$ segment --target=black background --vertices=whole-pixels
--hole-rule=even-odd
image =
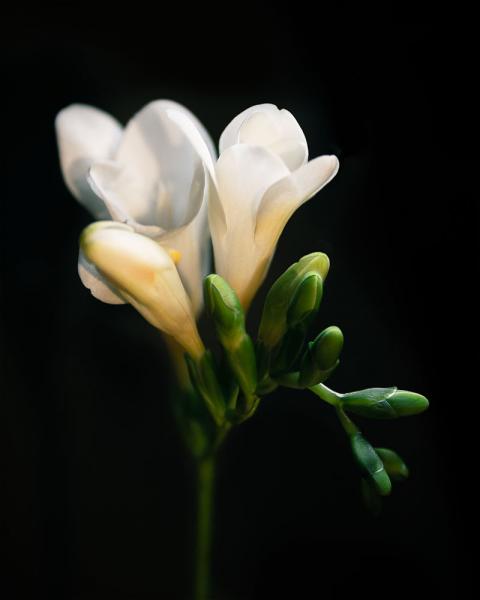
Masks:
[[[94,300],[82,286],[76,274],[77,237],[90,218],[68,193],[60,174],[53,128],[55,113],[70,102],[86,102],[108,111],[124,122],[152,98],[172,98],[190,107],[216,139],[233,116],[251,104],[268,101],[292,110],[306,133],[312,156],[336,152],[342,165],[336,179],[292,218],[280,242],[268,281],[305,253],[323,249],[333,262],[317,328],[338,323],[347,338],[342,363],[330,384],[339,391],[393,385],[423,393],[432,401],[430,411],[418,417],[391,422],[358,422],[374,445],[394,447],[411,466],[411,479],[395,488],[378,519],[367,514],[360,501],[358,476],[346,440],[328,406],[306,393],[280,392],[266,399],[255,417],[232,434],[223,451],[218,487],[214,566],[216,599],[313,598],[418,598],[447,591],[457,598],[469,598],[471,558],[467,543],[476,501],[476,366],[467,343],[474,338],[474,204],[479,154],[475,114],[474,32],[451,23],[357,20],[320,11],[317,16],[293,2],[289,9],[225,5],[221,11],[131,7],[110,13],[92,5],[71,4],[33,13],[21,7],[4,21],[4,93],[11,103],[3,115],[8,185],[2,194],[1,422],[2,586],[13,585],[10,597],[86,599],[188,598],[193,524],[192,471],[168,411],[169,367],[160,336],[128,307],[111,307]],[[254,325],[263,294],[259,295],[251,316]]]

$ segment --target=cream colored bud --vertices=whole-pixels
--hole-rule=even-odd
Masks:
[[[199,336],[190,302],[169,252],[151,239],[136,233],[129,226],[111,222],[98,222],[86,228],[81,235],[80,244],[86,259],[93,264],[127,302],[131,304],[154,326],[175,338],[189,354],[198,358],[204,351],[203,344]]]

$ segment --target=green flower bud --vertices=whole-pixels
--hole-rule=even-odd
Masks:
[[[224,345],[234,343],[237,338],[243,336],[245,326],[245,322],[243,310],[236,294],[234,291],[223,278],[215,274],[211,274],[204,279],[204,293],[206,306],[215,323],[217,334]]]
[[[425,411],[429,405],[427,398],[417,393],[401,390],[397,390],[391,398],[389,398],[389,402],[396,412],[398,416],[408,416],[418,414]]]
[[[375,450],[368,441],[364,438],[360,432],[357,432],[351,436],[351,444],[353,453],[356,460],[362,470],[370,479],[375,486],[379,494],[383,496],[388,495],[391,491],[391,482],[382,462]]]
[[[287,311],[287,322],[289,327],[294,327],[303,322],[318,311],[323,293],[323,281],[320,275],[314,272],[308,272],[304,278],[298,286],[295,292]]]
[[[204,285],[206,306],[214,322],[217,335],[221,344],[225,350],[228,363],[247,399],[251,399],[255,392],[257,384],[257,370],[255,352],[251,339],[245,331],[245,319],[242,307],[236,294],[226,281],[218,275],[212,274],[205,278]]]
[[[335,366],[343,349],[344,339],[342,331],[337,326],[330,326],[321,332],[314,341],[311,349],[314,360],[318,368],[323,371],[328,370]]]
[[[365,417],[380,419],[390,419],[417,414],[424,411],[428,408],[428,400],[422,395],[411,392],[403,391],[393,387],[391,388],[371,388],[345,394],[342,397],[342,405],[346,410]]]
[[[267,348],[272,348],[278,344],[288,328],[287,314],[298,288],[308,273],[317,273],[324,282],[329,268],[329,259],[325,254],[317,252],[305,256],[291,266],[278,278],[269,291],[266,298],[259,329],[259,339]]]
[[[381,459],[388,474],[393,480],[405,480],[409,475],[409,471],[407,466],[400,456],[392,450],[384,448],[375,448],[375,450]]]
[[[337,326],[332,326],[327,328],[319,334],[313,342],[309,343],[308,348],[302,359],[300,369],[299,384],[308,387],[325,381],[339,364],[338,359],[343,347],[343,343],[344,339],[341,331]]]

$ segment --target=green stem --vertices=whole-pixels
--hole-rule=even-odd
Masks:
[[[337,407],[337,414],[341,424],[348,436],[354,435],[359,432],[358,427],[354,424],[341,407]]]
[[[212,538],[213,512],[213,499],[215,475],[215,455],[213,454],[197,461],[197,532],[195,566],[194,600],[208,600],[210,597],[210,565]]]
[[[340,400],[342,395],[332,390],[325,385],[321,383],[310,387],[309,388],[312,392],[318,396],[323,400],[328,403],[336,407],[340,405]]]

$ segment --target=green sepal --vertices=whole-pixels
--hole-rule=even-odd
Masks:
[[[262,342],[258,341],[255,346],[257,363],[257,367],[258,385],[263,385],[263,381],[269,379],[270,366],[271,362],[271,350],[265,346]]]
[[[247,396],[255,394],[257,383],[257,369],[255,351],[253,343],[250,337],[245,333],[236,346],[226,349],[227,359],[228,363],[238,382],[243,393]]]
[[[428,406],[428,400],[422,395],[397,389],[395,386],[390,388],[371,388],[348,393],[342,395],[342,406],[348,411],[361,416],[378,419],[392,419],[417,414],[424,411]]]
[[[182,437],[193,455],[197,458],[201,458],[210,454],[215,445],[216,433],[217,428],[212,418],[209,410],[204,401],[194,388],[182,391],[172,399],[172,408],[178,423]]]
[[[288,307],[287,314],[287,324],[289,328],[295,327],[302,323],[308,322],[317,312],[320,306],[323,293],[323,281],[321,276],[315,272],[308,272],[298,286]]]
[[[409,469],[401,457],[395,452],[386,448],[375,448],[376,452],[382,461],[387,472],[391,479],[399,481],[405,480],[409,475]]]
[[[324,253],[316,252],[305,256],[291,266],[277,279],[268,292],[265,302],[259,328],[258,339],[268,348],[273,348],[279,343],[286,331],[288,326],[287,313],[298,288],[308,274],[317,273],[324,282],[329,269],[329,259]]]
[[[379,494],[383,496],[390,494],[391,490],[391,482],[381,459],[371,444],[358,431],[351,436],[351,443],[352,451],[357,462],[361,469],[371,480],[374,484]]]
[[[305,328],[302,323],[292,328],[288,329],[281,342],[278,349],[274,349],[271,360],[270,371],[274,378],[280,374],[288,371],[292,369],[298,360],[304,347],[306,332]]]
[[[192,383],[198,394],[202,397],[214,420],[219,426],[225,423],[225,402],[222,390],[216,372],[214,361],[211,352],[207,350],[198,361],[194,361],[189,355],[185,355],[187,365]]]
[[[259,396],[263,396],[269,394],[279,387],[279,383],[271,378],[266,378],[258,384],[256,392]]]
[[[313,386],[325,382],[340,364],[339,359],[329,370],[321,370],[316,367],[310,355],[306,352],[301,364],[299,374],[299,384],[304,388]]]

